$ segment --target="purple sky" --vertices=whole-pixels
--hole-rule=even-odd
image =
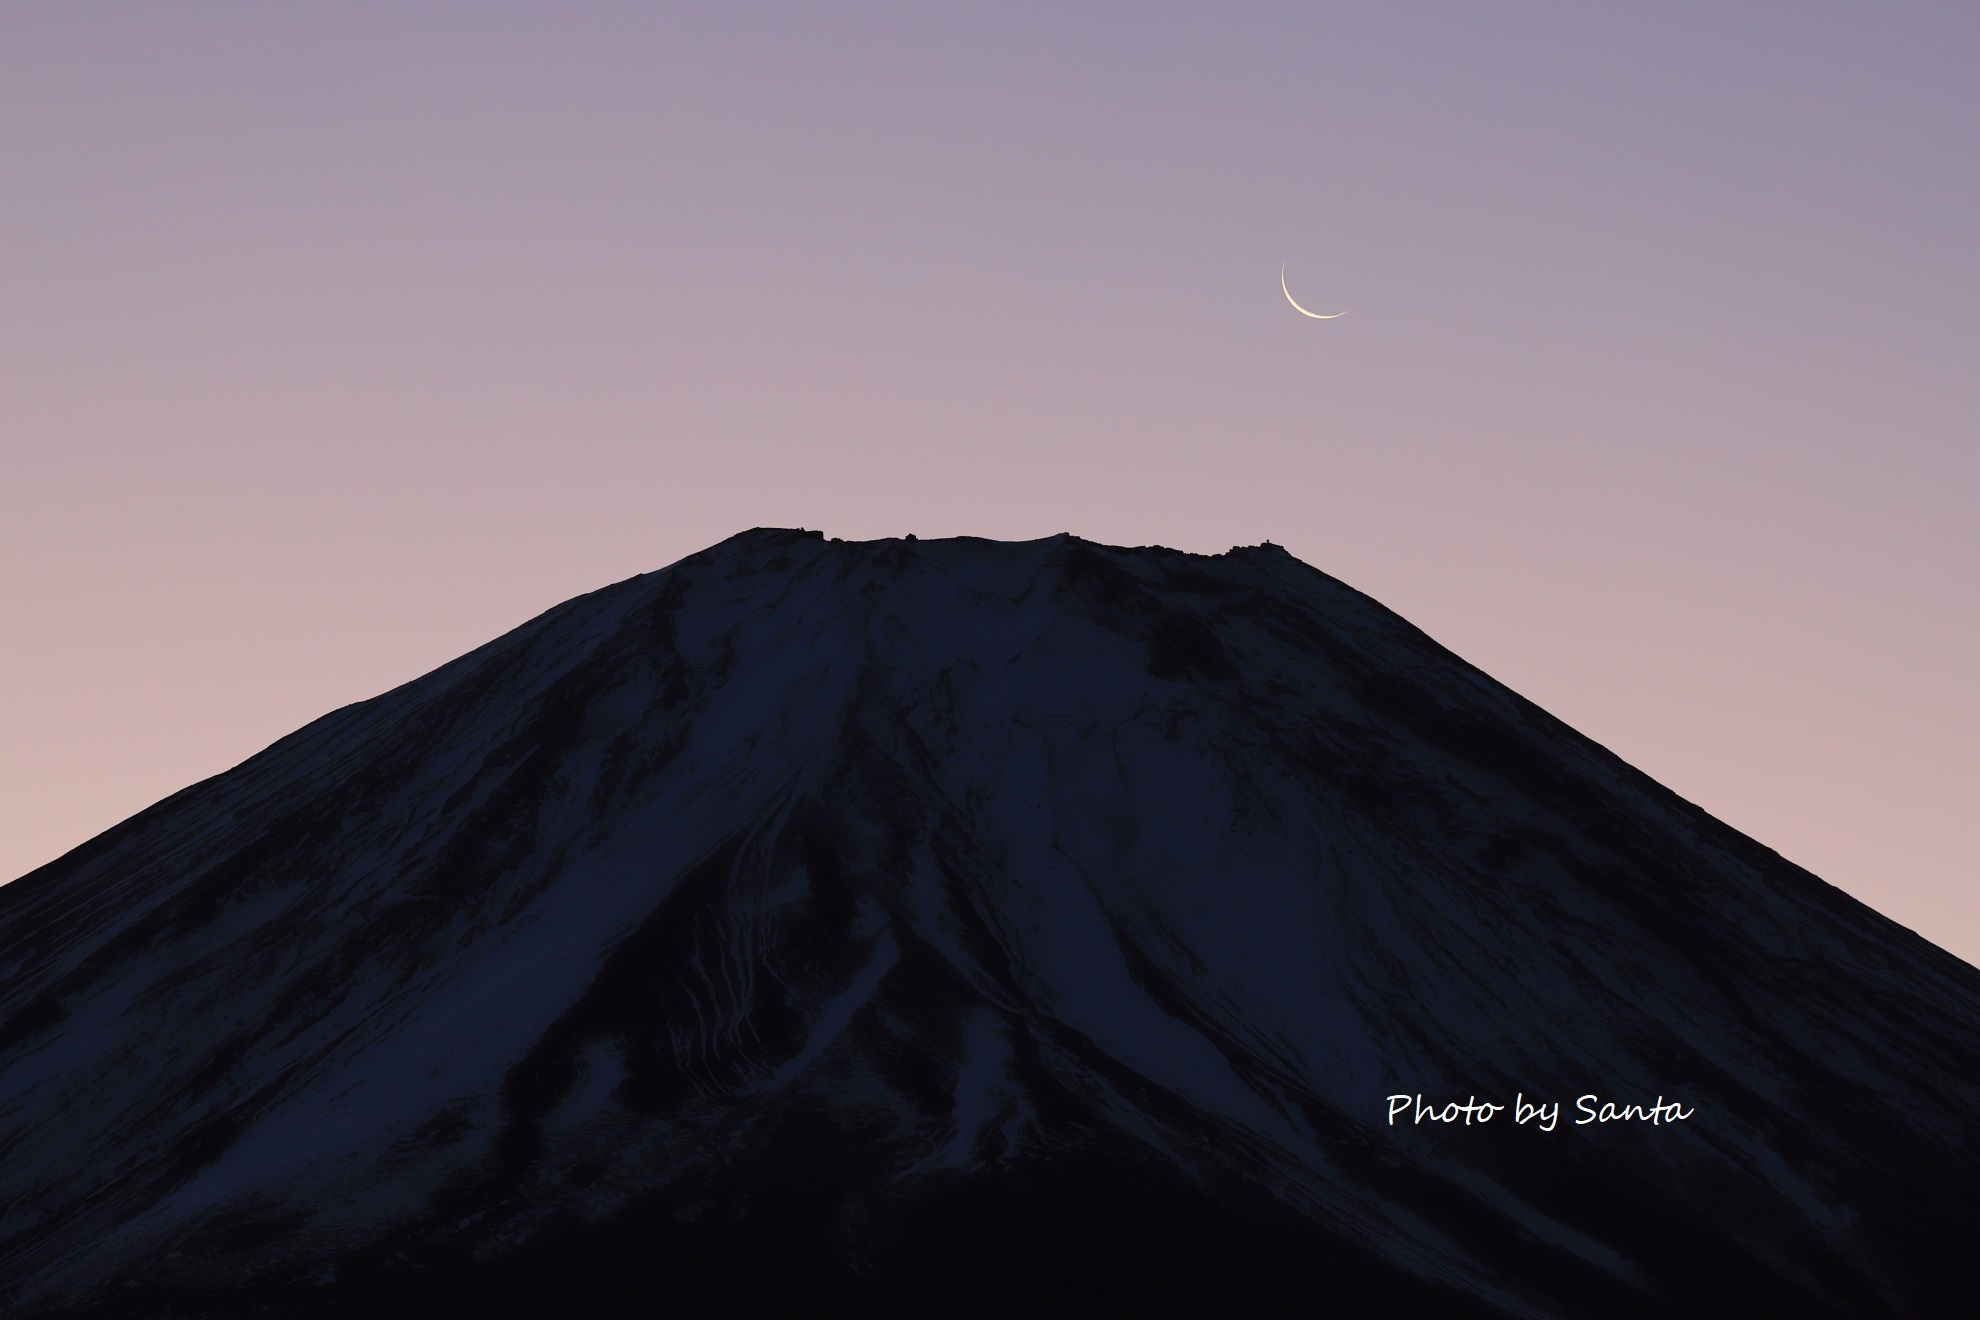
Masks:
[[[0,877],[18,874],[328,710],[407,680],[569,596],[659,566],[752,524],[812,526],[843,537],[1054,534],[1212,551],[1269,538],[1365,591],[1690,799],[1969,960],[1980,960],[1980,247],[1980,8],[1951,5],[908,5],[14,4],[0,16]],[[1341,320],[1302,319],[1278,291],[1282,261],[1295,296]]]

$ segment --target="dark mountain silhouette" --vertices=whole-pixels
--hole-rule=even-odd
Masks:
[[[1269,545],[1212,557],[1055,539],[846,542],[763,529],[566,604],[412,684],[332,714],[0,890],[0,1306],[13,1316],[627,1315],[1963,1316],[1980,1172],[1980,974],[1666,791],[1357,593]],[[1480,1124],[1388,1121],[1393,1096],[1560,1103],[1552,1132],[1507,1110]],[[1577,1096],[1684,1105],[1683,1121],[1574,1123]]]

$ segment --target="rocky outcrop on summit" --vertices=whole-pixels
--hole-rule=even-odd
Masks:
[[[230,772],[192,787],[0,891],[0,1308],[17,1315],[760,1314],[779,1304],[826,1314],[1366,1314],[1548,1316],[1951,1314],[1980,1190],[1980,974],[1702,813],[1447,652],[1384,608],[1269,545],[1212,557],[1055,539],[847,542],[766,529],[568,603],[412,684],[324,717]],[[1389,1122],[1392,1095],[1564,1102],[1560,1124]],[[1574,1125],[1575,1096],[1684,1102],[1688,1120]]]

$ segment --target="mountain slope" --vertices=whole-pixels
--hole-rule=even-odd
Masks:
[[[766,529],[566,604],[414,683],[335,713],[0,891],[0,1287],[24,1313],[225,1315],[588,1309],[746,1314],[778,1300],[866,1312],[1091,1314],[1111,1303],[1310,1314],[1317,1297],[1346,1314],[1937,1314],[1963,1271],[1961,1217],[1980,1201],[1980,974],[1695,809],[1442,649],[1382,607],[1268,545],[1211,557],[1052,540],[843,543]],[[1394,1094],[1564,1101],[1559,1126],[1388,1124]],[[1684,1101],[1685,1122],[1573,1125],[1575,1096]]]

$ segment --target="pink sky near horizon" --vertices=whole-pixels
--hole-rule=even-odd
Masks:
[[[1980,189],[1980,10],[1765,6],[1384,5],[762,6],[543,5],[133,6],[18,3],[0,13],[0,878],[16,876],[333,708],[400,684],[571,596],[661,566],[751,525],[809,526],[843,537],[1053,534],[1211,552],[1268,539],[1364,591],[1687,798],[1965,959],[1980,962],[1980,260],[1972,236]],[[1342,319],[1302,319],[1278,290],[1281,262],[1296,297]]]

